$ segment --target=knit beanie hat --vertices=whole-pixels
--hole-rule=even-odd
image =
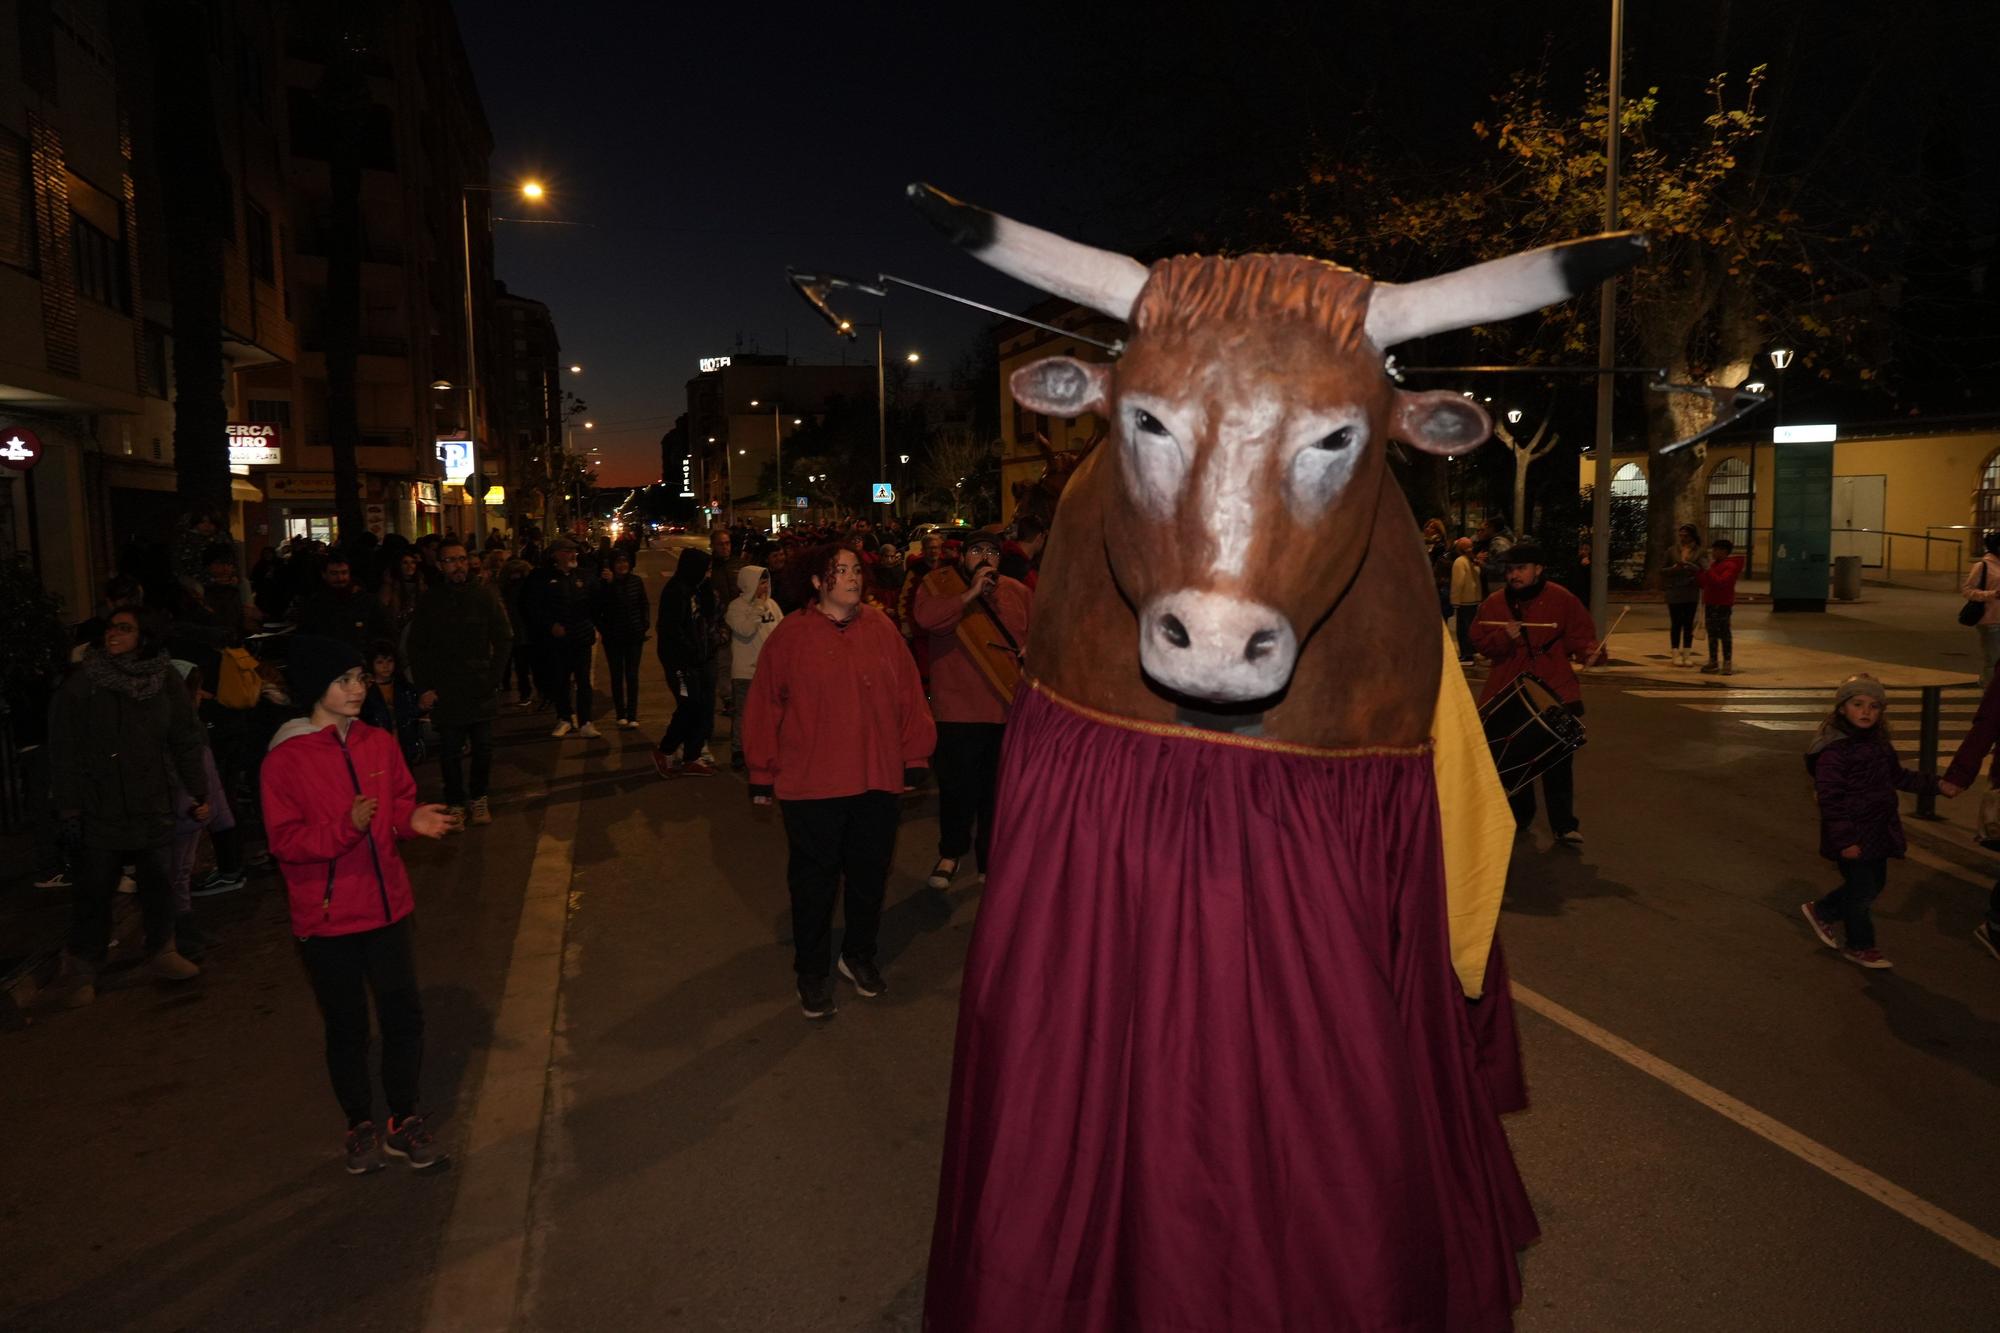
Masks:
[[[364,666],[360,651],[344,641],[328,637],[302,634],[293,636],[288,645],[287,678],[293,703],[309,710],[316,705],[333,682],[350,671]]]
[[[1879,680],[1871,675],[1863,673],[1850,676],[1839,685],[1836,692],[1835,707],[1840,707],[1851,698],[1864,695],[1872,698],[1880,705],[1886,707],[1887,700],[1885,688]]]

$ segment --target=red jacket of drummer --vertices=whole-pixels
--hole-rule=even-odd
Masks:
[[[1494,593],[1479,606],[1470,635],[1475,648],[1493,664],[1480,699],[1481,705],[1495,696],[1526,670],[1542,680],[1566,703],[1580,703],[1580,687],[1570,661],[1587,659],[1595,643],[1594,625],[1584,604],[1565,588],[1547,581],[1510,611],[1506,588]],[[1518,640],[1509,635],[1503,622],[1515,618],[1526,623]]]

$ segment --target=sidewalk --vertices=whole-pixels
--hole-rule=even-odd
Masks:
[[[1831,687],[1846,676],[1866,671],[1893,686],[1978,688],[1979,662],[1975,634],[1955,622],[1961,600],[1956,593],[1868,585],[1856,602],[1829,602],[1824,613],[1774,612],[1766,600],[1738,604],[1732,621],[1736,674],[1727,678],[1671,665],[1666,606],[1656,601],[1612,601],[1611,618],[1619,627],[1610,640],[1611,664],[1591,670],[1590,677],[1647,680],[1690,686],[1746,689]],[[1744,581],[1739,590],[1763,598],[1769,594],[1767,581]],[[1706,656],[1706,640],[1697,636],[1696,654]]]

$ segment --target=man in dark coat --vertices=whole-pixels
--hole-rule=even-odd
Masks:
[[[522,612],[531,631],[544,645],[545,674],[544,687],[556,709],[557,725],[550,735],[559,738],[573,734],[588,740],[602,736],[590,720],[593,697],[590,678],[591,656],[597,635],[591,609],[592,582],[579,568],[579,551],[574,541],[561,537],[550,545],[550,560],[523,589]]]
[[[700,756],[714,728],[717,673],[713,646],[721,616],[710,577],[711,563],[709,553],[691,547],[682,552],[674,574],[662,590],[656,624],[656,650],[669,687],[676,701],[675,711],[656,748],[653,761],[661,777],[714,773],[714,764]]]
[[[395,638],[394,629],[378,598],[356,584],[348,558],[336,549],[325,556],[319,587],[301,595],[289,614],[299,633],[338,639],[363,652],[374,641]]]
[[[445,581],[421,594],[408,634],[408,665],[420,705],[429,709],[438,734],[446,806],[460,822],[454,826],[491,824],[488,796],[492,754],[492,724],[498,712],[498,693],[511,661],[512,633],[507,614],[494,588],[471,580],[469,551],[461,542],[448,542],[438,553]],[[461,767],[460,750],[469,743],[472,757],[469,791]]]

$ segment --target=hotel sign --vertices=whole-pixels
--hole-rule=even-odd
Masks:
[[[0,465],[14,471],[26,472],[38,462],[43,452],[43,446],[34,432],[24,428],[10,427],[0,428]]]
[[[239,467],[276,465],[282,463],[282,448],[280,427],[266,423],[232,423],[226,426],[230,465]]]
[[[730,366],[732,359],[729,355],[717,357],[700,358],[698,362],[700,373],[713,373]]]

